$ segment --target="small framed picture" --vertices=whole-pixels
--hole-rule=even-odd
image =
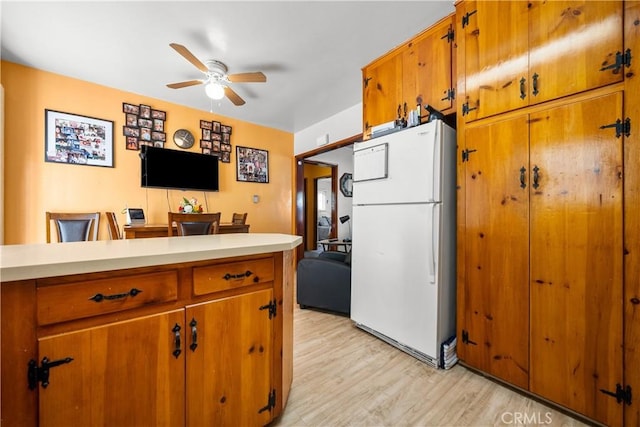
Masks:
[[[231,134],[232,132],[232,127],[230,126],[225,125],[221,125],[221,132],[224,134]]]
[[[151,112],[151,118],[160,120],[165,121],[166,119],[166,112],[160,110],[156,110],[152,109]]]
[[[150,106],[141,104],[140,106],[139,115],[142,118],[150,119],[151,117],[151,110],[152,110]]]
[[[127,126],[136,127],[138,126],[137,121],[138,121],[138,117],[136,114],[130,113],[126,113],[126,124]]]
[[[268,151],[266,150],[237,146],[236,149],[236,158],[237,166],[236,171],[237,177],[237,181],[248,182],[265,183],[269,183],[268,160]]]
[[[166,140],[166,133],[163,132],[153,131],[151,133],[151,139],[154,141],[158,141],[165,142]]]
[[[211,131],[208,129],[202,129],[202,139],[207,141],[211,140]]]
[[[206,154],[210,155],[211,154],[211,150],[208,148],[202,148],[202,154]]]
[[[139,150],[138,137],[128,136],[126,138],[126,149],[129,150]]]
[[[153,126],[153,122],[151,119],[139,118],[138,121],[138,125],[139,127],[152,128]]]
[[[230,134],[226,133],[222,133],[222,142],[225,143],[230,144]]]
[[[221,151],[226,152],[230,152],[231,150],[231,145],[227,144],[221,143]]]
[[[137,116],[139,113],[140,109],[138,105],[135,105],[123,102],[123,112],[133,114]]]
[[[220,145],[220,141],[212,141],[212,151],[216,152],[220,152],[221,150]]]
[[[212,122],[204,120],[200,120],[200,127],[201,129],[212,130]]]
[[[153,119],[153,130],[156,131],[163,132],[164,130],[164,121],[160,119]]]
[[[136,137],[136,138],[140,136],[140,129],[135,127],[123,126],[123,133],[125,136],[129,136]]]
[[[153,143],[153,147],[164,148],[164,142],[160,141],[154,141]]]
[[[219,133],[211,133],[211,140],[216,141],[221,141],[222,139],[222,135]]]
[[[144,141],[150,141],[152,140],[151,135],[151,129],[149,128],[140,128],[140,133],[139,138]]]
[[[221,127],[221,123],[216,121],[213,121],[212,124],[212,131],[218,133],[220,132]]]
[[[139,140],[139,146],[152,146],[155,144],[151,141],[145,141]]]
[[[230,163],[230,152],[222,152],[220,158],[221,162],[226,163]]]
[[[212,141],[208,140],[200,140],[200,147],[203,148],[211,149],[212,147]]]

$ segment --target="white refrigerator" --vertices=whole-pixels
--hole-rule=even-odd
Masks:
[[[356,325],[419,359],[437,367],[441,364],[441,345],[455,335],[456,301],[455,291],[456,163],[456,144],[455,131],[439,119],[429,123],[355,144],[354,150],[352,237],[352,275],[351,318]]]

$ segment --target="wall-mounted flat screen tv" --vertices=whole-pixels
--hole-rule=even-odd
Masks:
[[[151,188],[163,188],[206,191],[219,191],[219,164],[217,156],[148,146],[141,146],[140,152],[141,164],[141,186]]]

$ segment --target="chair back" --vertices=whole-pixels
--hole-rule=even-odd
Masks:
[[[114,212],[105,212],[108,221],[108,225],[109,235],[111,240],[117,240],[122,239],[122,234],[119,227],[116,216]]]
[[[233,213],[232,222],[234,224],[240,224],[244,225],[246,223],[247,215],[249,214],[245,213]]]
[[[168,212],[168,236],[174,236],[173,229],[173,223],[176,223],[177,236],[199,235],[212,234],[218,234],[221,214],[220,212],[214,213],[190,214],[192,213],[180,213]]]
[[[57,234],[57,242],[68,242],[98,240],[98,232],[100,212],[90,213],[62,213],[46,212],[46,235],[47,243],[51,243],[51,221],[55,223]]]

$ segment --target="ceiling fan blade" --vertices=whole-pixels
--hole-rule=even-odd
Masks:
[[[225,86],[224,91],[226,96],[231,102],[237,106],[245,105],[245,101],[235,92],[230,88]]]
[[[189,80],[191,81],[186,81],[168,84],[166,86],[173,89],[177,89],[201,84],[204,82],[201,80]]]
[[[234,83],[253,82],[266,82],[266,76],[261,72],[249,72],[247,73],[240,73],[228,75],[228,80]]]
[[[188,61],[201,71],[205,73],[208,72],[208,68],[197,58],[184,46],[176,43],[170,43],[170,46],[186,59]]]

